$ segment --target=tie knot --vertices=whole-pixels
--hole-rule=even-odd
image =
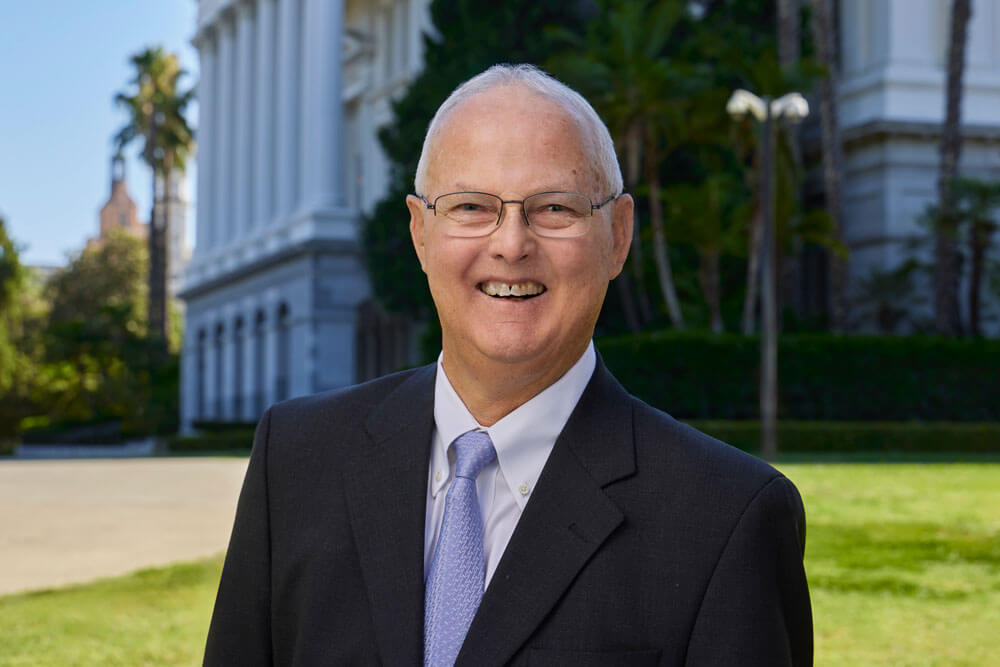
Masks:
[[[461,435],[452,443],[456,453],[456,477],[463,477],[475,480],[480,472],[495,458],[496,454],[493,444],[487,432],[472,430]]]

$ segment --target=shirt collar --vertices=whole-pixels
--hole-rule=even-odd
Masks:
[[[445,372],[439,355],[435,386],[434,407],[435,425],[440,436],[432,453],[432,470],[448,469],[448,446],[461,434],[474,429],[486,431],[490,436],[496,450],[499,467],[513,497],[522,510],[532,492],[557,438],[562,431],[591,377],[596,366],[596,355],[592,340],[581,357],[561,378],[488,428],[478,424],[452,386]],[[432,495],[436,496],[448,481],[442,474],[442,479],[433,479]]]

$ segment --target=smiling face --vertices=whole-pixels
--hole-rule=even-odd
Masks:
[[[561,376],[582,354],[591,337],[610,280],[620,272],[631,239],[632,199],[626,194],[595,212],[586,235],[568,238],[540,238],[526,225],[520,204],[505,204],[500,228],[487,237],[463,238],[446,234],[447,219],[427,209],[418,197],[408,196],[412,239],[442,323],[444,363],[450,378],[454,369],[485,380],[491,373],[509,371],[550,382]],[[504,200],[521,200],[532,194],[549,191],[580,192],[599,203],[612,193],[603,191],[577,122],[561,107],[520,86],[499,86],[464,101],[449,114],[430,148],[426,192],[419,193],[431,201],[443,194],[461,191],[494,193]]]

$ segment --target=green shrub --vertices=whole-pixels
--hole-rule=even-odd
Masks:
[[[779,414],[783,419],[810,420],[905,421],[1000,421],[1000,340],[943,338],[924,336],[892,337],[798,334],[782,336],[779,342]],[[681,419],[751,419],[759,417],[758,396],[759,339],[754,337],[662,332],[600,339],[596,343],[607,366],[631,393]]]
[[[783,453],[850,453],[854,452],[911,453],[1000,453],[1000,422],[823,422],[779,421],[778,426],[779,449]],[[688,422],[694,427],[727,443],[747,451],[755,452],[759,450],[759,421],[721,421],[705,420]]]
[[[82,422],[66,422],[55,424],[42,428],[34,428],[26,429],[21,435],[22,442],[26,444],[64,444],[68,445],[119,444],[123,442],[122,420],[113,419]]]
[[[192,427],[200,432],[206,432],[217,433],[221,432],[254,430],[256,426],[256,422],[231,421],[211,420],[196,420],[192,422]]]
[[[252,447],[254,431],[252,428],[244,428],[213,431],[208,431],[192,436],[173,436],[168,438],[168,447],[171,452],[191,452],[248,450]]]

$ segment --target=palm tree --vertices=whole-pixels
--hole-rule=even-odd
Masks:
[[[180,91],[177,82],[185,74],[176,55],[167,53],[159,46],[135,54],[130,60],[135,70],[129,89],[116,95],[114,100],[128,112],[129,120],[115,136],[119,152],[139,137],[143,142],[142,157],[152,170],[152,207],[149,232],[150,269],[149,274],[148,324],[150,332],[166,346],[168,329],[166,276],[169,257],[170,184],[173,176],[183,173],[187,158],[193,147],[193,134],[184,116],[185,108],[193,97],[195,90]],[[161,215],[157,216],[157,196],[162,196]]]
[[[957,207],[956,218],[967,226],[969,267],[968,299],[969,307],[969,336],[981,336],[981,294],[986,258],[992,245],[992,237],[999,225],[993,216],[1000,207],[1000,182],[986,182],[969,179],[960,179],[953,184],[955,202]]]
[[[749,167],[745,173],[746,182],[755,195],[750,217],[746,285],[741,322],[741,330],[746,336],[755,332],[760,272],[760,256],[762,244],[763,215],[761,186],[764,181],[762,153],[762,134],[753,118],[746,118],[733,125],[733,143],[737,157]],[[779,249],[791,244],[793,234],[790,228],[799,216],[801,209],[798,187],[801,169],[796,157],[795,136],[789,129],[794,126],[784,122],[776,122],[774,128],[775,151],[772,166],[776,198],[774,216]],[[737,44],[716,44],[721,59],[732,72],[737,73],[743,84],[753,90],[773,98],[796,89],[804,89],[811,79],[798,63],[782,69],[774,52],[768,49],[755,61],[747,65]]]
[[[722,285],[720,275],[720,259],[723,254],[736,255],[744,249],[743,230],[737,221],[746,219],[746,210],[750,196],[734,174],[719,171],[709,176],[699,185],[683,184],[673,185],[665,189],[663,197],[673,220],[671,239],[694,245],[699,254],[698,283],[710,313],[710,327],[713,333],[722,333],[724,329],[721,307]]]
[[[811,25],[817,58],[827,72],[819,83],[819,98],[823,172],[826,208],[832,224],[831,234],[837,243],[844,247],[841,180],[842,168],[842,152],[835,85],[837,80],[837,55],[834,34],[832,0],[811,0],[812,12]],[[830,252],[828,270],[830,297],[831,324],[834,331],[842,331],[846,328],[847,314],[845,260],[841,254]]]
[[[955,208],[953,187],[957,174],[962,142],[961,135],[961,108],[968,21],[971,15],[971,0],[953,0],[951,8],[951,25],[947,67],[946,110],[940,145],[940,168],[938,184],[939,196],[939,218],[935,238],[935,260],[934,275],[935,297],[935,327],[938,333],[945,335],[960,335],[962,327],[958,299],[961,257],[957,247],[957,231],[958,223]]]
[[[550,61],[550,67],[588,96],[607,123],[625,162],[626,187],[636,193],[640,173],[648,190],[650,221],[653,231],[653,249],[658,281],[668,315],[675,329],[685,328],[677,296],[669,257],[661,198],[660,167],[667,152],[677,145],[689,128],[692,119],[683,112],[692,100],[692,77],[663,56],[671,38],[685,11],[685,5],[674,0],[656,0],[651,2],[601,3],[601,18],[592,22],[584,39],[564,30],[561,34],[570,48]],[[640,286],[642,260],[638,216],[635,221],[631,260]]]
[[[782,67],[789,67],[795,65],[801,57],[800,16],[801,0],[777,0],[777,22],[778,54],[779,62]]]

